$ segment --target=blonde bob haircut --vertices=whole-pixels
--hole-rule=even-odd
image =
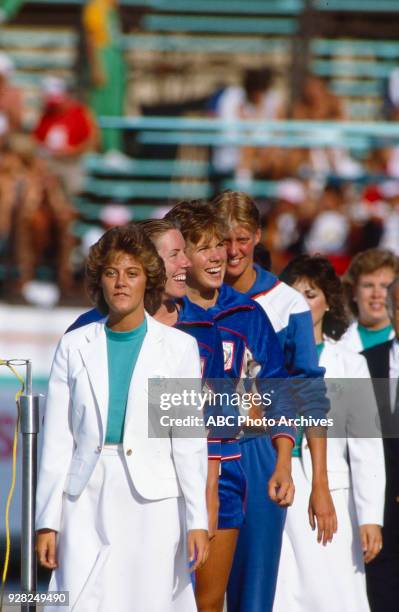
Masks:
[[[166,279],[164,264],[151,241],[137,224],[131,223],[127,226],[115,227],[107,231],[90,249],[86,263],[85,280],[87,291],[91,301],[102,315],[107,315],[110,309],[105,301],[101,285],[101,277],[105,268],[110,265],[117,254],[122,253],[133,256],[142,266],[147,279],[144,300],[145,309],[152,314],[160,307]]]
[[[217,195],[212,201],[212,204],[229,226],[236,224],[244,227],[254,234],[261,226],[259,211],[255,204],[254,200],[246,193],[236,191],[226,190]]]

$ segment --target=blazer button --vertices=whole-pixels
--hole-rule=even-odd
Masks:
[[[127,457],[128,456],[131,456],[133,452],[132,449],[128,449],[126,452]]]

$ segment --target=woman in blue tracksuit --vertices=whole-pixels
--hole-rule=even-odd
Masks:
[[[223,283],[226,261],[226,252],[224,244],[225,228],[212,208],[205,203],[181,202],[166,215],[182,232],[187,244],[187,254],[192,264],[188,272],[188,287],[185,302],[192,312],[206,311],[215,321],[222,337],[225,363],[225,373],[234,379],[244,378],[247,382],[256,379],[257,390],[270,389],[270,379],[285,379],[284,358],[276,335],[266,315],[258,304]],[[255,467],[262,474],[255,483],[258,504],[267,508],[262,517],[265,523],[261,528],[268,532],[270,540],[275,543],[268,558],[262,555],[261,562],[271,574],[270,579],[274,584],[280,550],[285,506],[291,503],[293,495],[289,456],[294,440],[295,427],[269,427],[270,436],[259,435],[259,431],[248,432],[245,441],[257,440],[264,449],[261,465]],[[295,415],[292,405],[286,392],[286,386],[274,381],[273,390],[276,394],[269,416],[285,415],[290,418]],[[221,550],[234,552],[238,533],[225,534]],[[213,600],[208,590],[208,609],[222,610],[223,600],[213,591]],[[247,558],[246,562],[248,566],[260,560]],[[208,563],[200,574],[211,571]],[[219,491],[223,483],[223,466],[222,462],[222,480],[219,485]],[[249,490],[248,500],[253,499],[253,493]],[[277,504],[269,502],[269,498]]]
[[[293,378],[297,412],[316,418],[324,418],[329,407],[322,381],[324,370],[319,367],[314,342],[311,316],[308,307],[301,296],[271,273],[254,264],[254,249],[260,238],[260,214],[252,199],[246,193],[227,191],[218,195],[213,204],[217,212],[228,224],[226,282],[243,294],[255,300],[267,314],[277,335],[284,354],[286,368]],[[276,509],[258,504],[257,483],[262,473],[262,465],[266,460],[265,447],[255,440],[249,444],[244,440],[242,445],[243,463],[249,482],[249,492],[246,523],[241,531],[228,589],[229,612],[266,612],[272,609],[277,576],[279,557],[273,554],[281,548],[282,532],[285,517],[282,511],[278,517]],[[308,436],[308,442],[312,457],[313,476],[312,491],[309,504],[311,525],[318,528],[318,541],[329,542],[336,528],[336,516],[327,483],[325,438]],[[268,519],[274,509],[277,527],[270,539]],[[271,558],[275,560],[273,567],[262,562]]]

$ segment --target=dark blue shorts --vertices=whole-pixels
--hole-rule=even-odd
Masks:
[[[245,513],[246,491],[246,477],[241,464],[241,458],[221,461],[221,473],[219,479],[219,516],[218,529],[240,528],[244,521]],[[237,441],[237,449],[240,451],[239,445]],[[230,444],[230,450],[233,450]]]

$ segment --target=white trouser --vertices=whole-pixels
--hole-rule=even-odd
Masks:
[[[69,590],[70,612],[109,612],[113,610],[121,612],[196,612],[196,606],[188,569],[187,555],[185,548],[186,532],[183,519],[184,511],[182,498],[173,498],[151,501],[141,498],[135,490],[129,478],[121,447],[105,447],[87,486],[78,498],[64,494],[62,524],[58,545],[59,568],[53,572],[48,590]],[[47,607],[46,611],[58,612],[60,608]]]
[[[332,541],[325,546],[316,542],[317,531],[313,532],[308,522],[308,505],[311,488],[303,470],[300,458],[293,458],[293,478],[295,485],[295,500],[293,506],[288,509],[284,532],[275,600],[273,612],[348,612],[369,612],[366,590],[364,567],[356,515],[351,489],[341,489],[331,491],[338,519],[338,530]]]

